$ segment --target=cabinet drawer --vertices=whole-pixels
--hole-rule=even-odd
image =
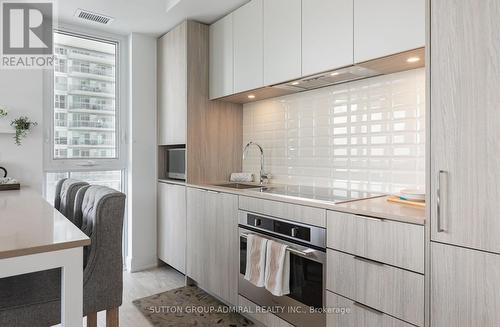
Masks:
[[[322,209],[299,205],[282,202],[249,197],[241,196],[239,198],[239,209],[246,211],[263,214],[279,218],[300,222],[306,224],[322,227],[326,227],[326,210]]]
[[[327,327],[335,327],[339,326],[346,327],[411,327],[412,325],[373,309],[362,305],[343,297],[328,291],[326,293],[326,302],[328,308],[343,310],[343,313],[333,311],[327,314]]]
[[[365,259],[333,250],[327,249],[327,289],[378,310],[416,325],[423,326],[424,320],[424,276],[420,274]]]
[[[385,263],[421,273],[424,273],[424,226],[360,216],[351,214],[332,211],[328,211],[327,218],[327,247]]]

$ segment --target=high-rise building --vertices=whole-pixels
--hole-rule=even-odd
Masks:
[[[97,41],[93,41],[75,43],[71,36],[59,35],[55,41],[54,98],[54,159],[75,158],[116,158],[116,113],[115,100],[116,64],[115,45]]]

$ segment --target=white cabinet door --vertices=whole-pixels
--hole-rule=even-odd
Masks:
[[[183,273],[185,273],[186,243],[186,190],[185,186],[162,183],[158,183],[158,214],[158,256],[161,260]]]
[[[356,63],[425,46],[425,0],[354,0],[354,60]]]
[[[500,253],[500,91],[500,60],[498,50],[500,46],[500,7],[497,0],[486,0],[479,2],[472,0],[442,0],[431,2],[431,100],[430,116],[431,124],[431,240],[493,252]],[[440,198],[438,209],[438,193]]]
[[[158,133],[158,145],[186,144],[187,115],[187,24],[183,23],[159,39],[158,44]]]
[[[301,77],[301,0],[264,0],[264,85],[270,85],[296,78]]]
[[[250,90],[263,86],[263,0],[253,0],[233,12],[233,34],[234,66],[234,93]]]
[[[341,67],[353,64],[353,0],[307,0],[302,2],[302,75],[306,76]]]
[[[210,26],[209,33],[209,87],[210,99],[213,99],[229,95],[233,93],[233,15],[232,13],[219,20]]]
[[[471,327],[479,326],[486,327],[500,326],[500,255],[483,252],[439,243],[431,242],[431,310],[430,315],[432,327],[446,327],[450,326]]]
[[[186,270],[188,276],[198,282],[203,289],[207,283],[209,273],[206,271],[206,266],[210,259],[209,239],[206,228],[210,227],[211,213],[206,211],[207,191],[188,187],[186,192],[187,200],[187,247]]]
[[[239,244],[237,227],[238,221],[238,197],[234,195],[191,188],[187,188],[187,195],[188,236],[187,243],[187,275],[196,281],[200,287],[231,304],[236,305],[238,301],[238,291],[239,261]]]

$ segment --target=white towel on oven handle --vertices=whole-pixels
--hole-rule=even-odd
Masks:
[[[290,293],[289,285],[290,275],[290,256],[289,251],[287,251],[288,246],[284,244],[272,240],[268,240],[267,244],[265,272],[265,288],[275,296],[282,296]]]
[[[248,281],[254,285],[258,287],[264,287],[265,283],[265,276],[266,254],[268,239],[250,233],[247,237],[246,269],[244,279]]]

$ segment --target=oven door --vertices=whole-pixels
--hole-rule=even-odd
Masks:
[[[240,227],[239,229],[240,249],[240,260],[239,293],[240,295],[265,308],[272,310],[272,312],[281,318],[296,326],[305,326],[312,327],[319,326],[324,327],[326,323],[326,316],[321,310],[325,305],[325,291],[326,253],[319,250],[312,250],[306,247],[267,235],[264,235],[257,232]],[[306,257],[292,252],[290,252],[290,294],[279,297],[273,295],[263,287],[257,287],[244,279],[246,267],[247,245],[246,237],[242,236],[250,233],[254,233],[266,238],[275,240],[301,251],[311,251]],[[313,308],[320,309],[316,311]]]

